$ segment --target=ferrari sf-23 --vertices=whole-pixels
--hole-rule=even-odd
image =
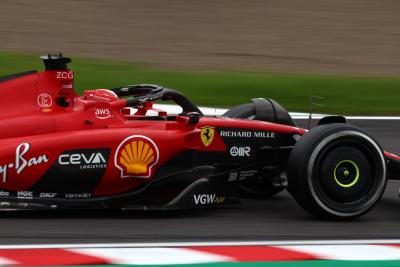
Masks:
[[[32,71],[0,77],[0,209],[118,209],[129,210],[144,209],[167,210],[225,206],[238,204],[238,195],[244,194],[260,198],[271,196],[286,188],[299,204],[307,211],[316,216],[331,219],[351,219],[366,213],[378,202],[384,191],[387,180],[399,178],[400,157],[384,152],[376,140],[364,131],[347,123],[345,117],[333,116],[322,118],[316,127],[309,130],[298,128],[288,112],[272,99],[258,98],[230,109],[223,116],[205,116],[198,107],[176,90],[148,84],[132,85],[109,89],[85,90],[81,96],[74,91],[74,73],[67,68],[71,60],[61,55],[42,56],[46,70],[41,72]],[[170,114],[153,106],[154,101],[174,101],[181,109],[180,114]]]

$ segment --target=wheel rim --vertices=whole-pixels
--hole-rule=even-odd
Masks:
[[[355,204],[361,201],[370,190],[374,181],[373,174],[375,171],[375,166],[371,162],[371,158],[365,151],[362,145],[355,142],[342,141],[330,144],[322,151],[315,164],[314,184],[316,191],[325,202],[333,206]]]
[[[342,187],[346,188],[354,186],[358,181],[360,177],[360,171],[358,166],[357,163],[352,160],[343,160],[336,164],[334,171],[334,178],[337,184]]]
[[[386,167],[384,158],[380,148],[371,138],[362,133],[354,131],[343,131],[331,135],[319,143],[313,152],[310,157],[308,169],[308,182],[312,196],[321,208],[333,215],[340,217],[348,217],[360,215],[371,208],[382,195],[386,182]],[[348,146],[353,147],[361,153],[364,158],[348,158],[345,153],[333,163],[328,164],[323,171],[319,169],[328,153],[334,149],[343,146]],[[338,178],[339,184],[335,178],[335,173],[343,162],[348,160],[353,161],[354,165],[348,162],[354,169],[354,176],[352,180],[346,181],[342,181]],[[319,179],[322,175],[326,179]]]

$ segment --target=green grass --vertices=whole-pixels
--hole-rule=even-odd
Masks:
[[[84,89],[105,88],[110,88],[124,85],[142,83],[153,83],[180,90],[197,104],[202,105],[226,107],[247,102],[253,97],[266,97],[275,99],[291,111],[308,111],[310,94],[324,97],[324,107],[320,107],[315,111],[323,113],[348,114],[400,114],[400,78],[380,77],[355,77],[322,75],[284,74],[253,72],[188,72],[151,69],[138,64],[128,62],[74,57],[70,66],[75,72],[76,89],[81,93]],[[4,75],[33,69],[42,70],[43,66],[37,55],[6,53],[0,53],[0,75]]]

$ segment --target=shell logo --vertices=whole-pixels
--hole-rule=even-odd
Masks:
[[[116,152],[114,162],[115,160],[115,165],[121,172],[121,178],[133,177],[134,178],[149,178],[152,173],[152,168],[158,163],[159,155],[159,151],[157,146],[154,141],[149,138],[145,136],[137,135],[132,136],[128,137],[123,141],[119,145]]]

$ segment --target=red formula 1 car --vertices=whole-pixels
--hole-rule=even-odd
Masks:
[[[1,110],[0,125],[0,207],[20,209],[183,209],[229,205],[238,203],[235,197],[239,190],[251,195],[266,196],[275,194],[288,186],[288,190],[301,206],[312,214],[327,218],[347,219],[359,216],[370,210],[381,197],[388,178],[398,177],[399,157],[384,152],[376,141],[361,129],[346,124],[344,117],[327,117],[322,119],[317,126],[309,131],[296,127],[288,112],[272,99],[255,99],[250,103],[234,107],[221,117],[207,117],[185,97],[177,91],[153,85],[135,85],[108,90],[104,89],[88,90],[81,97],[74,92],[74,74],[66,66],[71,60],[60,55],[56,56],[43,56],[46,70],[39,73],[33,71],[0,77]],[[153,102],[159,100],[172,100],[183,109],[180,114],[172,115],[153,107]]]

